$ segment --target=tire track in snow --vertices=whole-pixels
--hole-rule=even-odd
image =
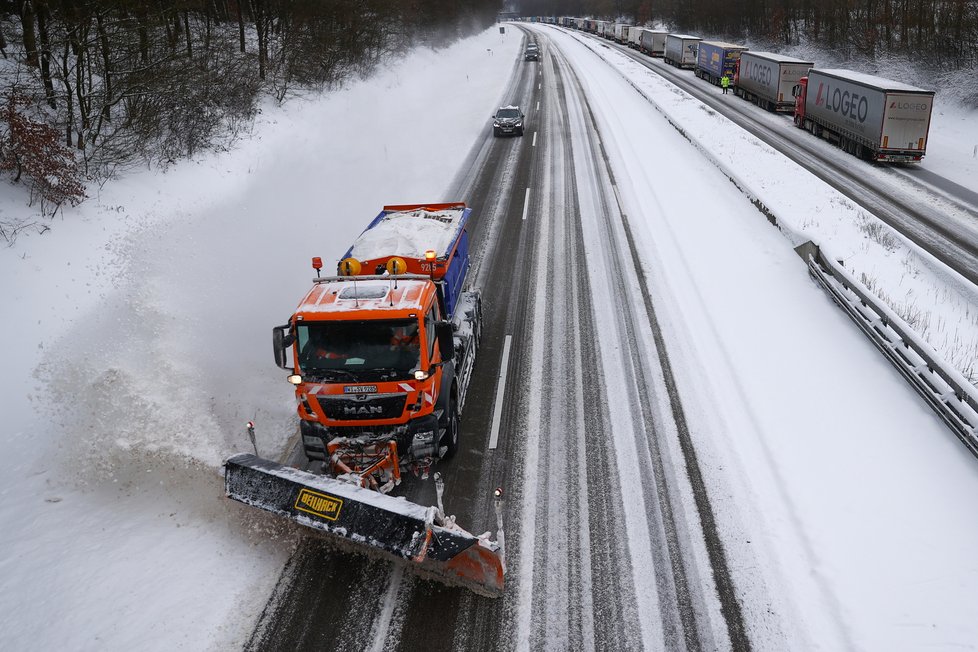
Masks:
[[[652,528],[655,550],[667,552],[667,561],[671,569],[671,577],[663,577],[661,564],[657,563],[656,579],[662,594],[675,597],[677,614],[661,604],[666,645],[678,647],[680,639],[687,649],[711,648],[717,645],[706,621],[709,608],[700,590],[690,590],[686,564],[695,565],[683,528],[681,506],[673,507],[679,492],[669,486],[678,480],[678,473],[664,456],[669,450],[663,441],[660,447],[659,437],[668,436],[651,407],[658,403],[675,424],[667,424],[678,433],[688,480],[691,485],[707,548],[730,644],[740,650],[749,646],[711,511],[689,436],[674,380],[635,248],[627,229],[627,221],[616,206],[601,205],[597,213],[618,219],[614,224],[608,219],[598,221],[601,237],[586,239],[591,248],[598,242],[604,245],[603,255],[596,257],[609,265],[609,278],[616,280],[611,294],[619,298],[618,304],[610,307],[617,318],[617,329],[629,351],[619,360],[625,367],[623,376],[634,379],[628,386],[630,411],[641,416],[641,429],[635,424],[635,452],[641,456],[639,473],[644,495],[653,506],[647,505],[648,523]],[[595,143],[593,156],[613,184],[613,177],[603,147]],[[642,340],[649,335],[636,330],[643,322],[650,328],[654,346],[643,347]],[[639,296],[637,305],[628,299]],[[587,107],[589,123],[595,125]],[[654,357],[646,359],[648,348]],[[606,382],[602,385],[611,388],[615,384]]]
[[[609,525],[609,536],[624,536],[632,571],[632,593],[639,616],[640,645],[648,650],[671,644],[679,627],[670,597],[674,592],[666,569],[671,565],[664,554],[660,529],[650,508],[656,504],[646,466],[641,464],[632,437],[637,428],[634,417],[640,411],[634,398],[634,383],[621,350],[628,337],[619,304],[610,297],[621,296],[613,286],[615,270],[610,269],[607,235],[599,229],[609,213],[608,197],[611,193],[610,185],[602,176],[594,140],[597,136],[585,103],[584,92],[572,69],[568,68],[572,87],[565,95],[567,105],[575,117],[576,127],[572,138],[579,203],[580,226],[585,253],[584,260],[589,260],[587,279],[587,295],[592,304],[583,306],[583,311],[594,313],[595,325],[592,341],[596,347],[592,403],[598,410],[597,419],[601,438],[607,437],[609,446],[608,468],[616,470],[617,487],[623,506],[620,520]],[[630,478],[638,478],[641,491],[628,496]],[[610,392],[624,389],[628,401]],[[653,582],[639,576],[650,568]]]
[[[541,463],[530,480],[543,485],[542,499],[538,501],[536,521],[545,524],[534,552],[533,604],[535,637],[531,639],[531,648],[590,650],[595,648],[593,609],[591,602],[592,575],[589,555],[590,535],[587,527],[588,503],[580,498],[586,490],[586,464],[580,408],[583,393],[579,347],[570,347],[567,355],[548,355],[542,364],[547,382],[543,384],[544,423],[540,424]],[[546,191],[536,213],[542,227],[537,239],[538,259],[546,261],[546,275],[541,280],[535,301],[550,304],[542,329],[553,342],[566,342],[575,336],[577,304],[574,298],[574,277],[566,273],[565,261],[572,260],[574,229],[567,224],[568,206],[567,186],[566,151],[563,139],[552,137],[545,146]],[[555,78],[547,99],[548,112],[555,122],[550,134],[565,133],[565,117],[556,109],[559,86]]]
[[[682,463],[693,497],[712,572],[729,643],[735,650],[751,649],[736,592],[727,565],[725,554],[683,410],[681,399],[642,267],[641,259],[626,218],[616,200],[616,206],[607,213],[619,217],[614,226],[621,232],[617,237],[609,220],[604,223],[607,244],[621,241],[613,247],[614,253],[605,259],[613,262],[620,297],[629,295],[624,279],[633,278],[639,287],[630,294],[638,298],[642,311],[628,301],[622,301],[622,308],[630,315],[625,324],[630,325],[645,321],[651,330],[660,378],[649,378],[639,350],[632,353],[638,374],[644,378],[641,386],[665,390],[665,397],[682,454]],[[656,418],[646,407],[652,402],[641,402],[649,455],[655,468],[656,484],[666,531],[687,646],[698,646],[697,637],[702,637],[704,643],[711,644],[709,630],[695,620],[697,614],[707,615],[708,607],[691,594],[683,565],[683,543],[680,539],[669,495],[670,488],[666,478],[676,479],[675,474],[665,473],[662,450],[656,436]],[[604,146],[599,143],[598,154],[612,184],[614,177]],[[668,446],[663,442],[662,448],[668,453]],[[631,333],[628,341],[636,337]]]

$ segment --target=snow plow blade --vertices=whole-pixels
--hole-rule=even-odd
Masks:
[[[485,535],[478,537],[460,528],[433,507],[427,508],[401,498],[389,496],[329,477],[309,473],[249,454],[238,454],[225,461],[225,486],[227,497],[290,519],[300,524],[329,534],[357,546],[384,552],[398,559],[408,560],[421,575],[452,585],[462,586],[487,597],[502,596],[504,569],[500,548]]]

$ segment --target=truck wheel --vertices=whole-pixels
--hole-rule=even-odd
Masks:
[[[442,456],[442,459],[450,459],[457,453],[459,444],[459,419],[457,403],[453,397],[450,404],[445,431],[440,442],[440,446],[445,447],[445,452]]]

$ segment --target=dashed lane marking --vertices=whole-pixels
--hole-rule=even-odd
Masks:
[[[512,336],[507,334],[505,338],[499,377],[497,383],[495,401],[491,431],[489,443],[489,449],[494,450],[497,446],[506,381]]]

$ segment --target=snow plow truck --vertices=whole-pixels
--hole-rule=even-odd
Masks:
[[[412,563],[421,574],[492,597],[502,594],[504,570],[500,490],[496,490],[497,539],[470,534],[443,512],[441,475],[434,473],[438,505],[426,507],[395,495],[405,473],[427,478],[435,462],[453,457],[459,447],[459,424],[481,332],[481,295],[464,284],[470,264],[466,223],[472,211],[462,203],[385,206],[338,263],[337,276],[321,277],[322,259],[312,258],[317,277],[287,323],[272,330],[275,364],[287,371],[296,396],[300,438],[308,463],[304,471],[249,454],[238,454],[225,461],[226,494],[231,498],[290,519],[357,547],[381,551]]]

